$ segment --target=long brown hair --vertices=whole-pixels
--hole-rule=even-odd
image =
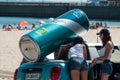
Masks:
[[[110,41],[111,41],[114,47],[114,45],[110,35],[103,34],[103,39],[102,40],[103,48],[109,40]]]

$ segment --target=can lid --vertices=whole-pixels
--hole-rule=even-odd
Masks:
[[[19,46],[21,51],[25,59],[29,61],[34,61],[34,62],[38,60],[40,54],[40,50],[33,40],[26,36],[24,36],[20,39]]]

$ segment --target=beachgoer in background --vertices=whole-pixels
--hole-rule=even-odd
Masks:
[[[31,27],[32,30],[35,29],[35,24],[32,24],[32,29]]]
[[[6,25],[3,25],[2,28],[4,31],[6,27]]]
[[[18,30],[21,30],[21,26],[19,24],[17,27]]]
[[[98,60],[102,60],[105,61],[101,64],[100,69],[101,74],[100,72],[101,75],[100,78],[101,76],[101,80],[108,80],[110,75],[112,74],[112,69],[113,71],[112,64],[110,62],[111,56],[113,51],[114,45],[111,39],[110,33],[108,29],[103,29],[98,33],[96,34],[99,35],[99,36],[101,40],[103,45],[101,49],[100,50],[100,55],[99,53],[100,57],[96,58],[92,61],[93,66],[96,65]]]
[[[86,47],[84,43],[84,41],[82,37],[79,36],[77,37],[73,40],[73,46],[69,49],[68,54],[69,64],[69,68],[71,76],[71,79],[74,80],[81,80],[79,79],[84,80],[88,80],[88,66],[86,61],[87,57],[87,52]]]
[[[11,31],[12,29],[11,25],[8,25],[5,27],[5,31]]]
[[[28,30],[28,27],[26,26],[25,25],[24,30]]]
[[[106,22],[105,24],[104,22],[104,28],[107,28],[108,27]]]

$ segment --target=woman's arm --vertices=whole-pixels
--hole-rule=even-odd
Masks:
[[[96,58],[92,61],[92,64],[95,65],[97,60],[106,60],[108,57],[110,52],[113,47],[113,45],[111,41],[107,41],[109,42],[105,45],[105,54],[103,56]]]
[[[110,41],[108,41],[105,46],[105,52],[103,56],[96,58],[99,60],[106,60],[108,57],[110,52],[113,47],[112,42]]]

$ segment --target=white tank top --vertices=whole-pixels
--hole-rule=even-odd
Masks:
[[[102,48],[101,48],[100,52],[100,56],[104,56],[105,52],[105,47],[104,47]],[[109,54],[107,59],[110,60],[111,58],[113,49],[112,48]]]
[[[73,57],[80,57],[84,58],[83,53],[83,48],[82,44],[77,44],[75,45],[69,49],[68,56],[69,59]]]

